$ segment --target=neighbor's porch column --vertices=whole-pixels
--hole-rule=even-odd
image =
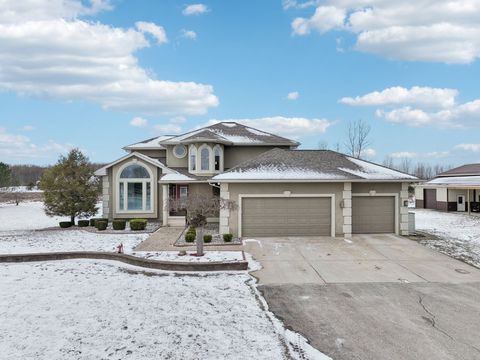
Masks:
[[[408,205],[408,189],[409,183],[402,183],[402,187],[401,189],[399,201],[400,213],[399,223],[400,231],[400,235],[408,235],[409,233],[408,228],[409,230]],[[406,206],[404,205],[407,204]]]
[[[103,215],[101,215],[105,218],[111,218],[110,215],[110,186],[109,177],[107,176],[103,176],[102,179],[102,207]]]
[[[219,220],[219,230],[220,234],[230,233],[229,224],[229,222],[230,212],[228,208],[222,208],[220,209]],[[220,186],[220,197],[221,199],[230,200],[230,194],[228,190],[228,183],[221,183]]]
[[[471,211],[470,196],[470,189],[467,188],[467,202],[468,210],[468,214],[471,215]]]
[[[349,182],[345,182],[344,187],[342,199],[343,203],[342,216],[343,214],[343,229],[344,237],[348,239],[352,238],[352,184]]]
[[[162,187],[162,220],[163,226],[164,226],[168,225],[169,209],[169,205],[168,207],[169,201],[169,185],[167,184],[163,184]]]

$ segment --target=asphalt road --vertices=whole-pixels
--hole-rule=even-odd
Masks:
[[[308,338],[312,345],[334,359],[393,359],[411,360],[426,359],[480,359],[480,282],[458,284],[442,283],[412,283],[408,284],[392,283],[310,284],[298,284],[263,285],[259,287],[272,311],[290,328],[301,333]]]

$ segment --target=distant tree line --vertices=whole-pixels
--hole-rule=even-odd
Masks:
[[[453,165],[435,164],[433,165],[421,162],[413,163],[412,158],[403,158],[396,161],[391,157],[386,157],[383,163],[384,166],[398,170],[415,176],[421,179],[428,180],[433,178],[439,174],[453,168]]]
[[[9,165],[2,163],[3,164],[0,168],[0,179],[1,187],[16,186],[26,186],[33,187],[37,185],[43,173],[51,166],[24,165]],[[95,171],[99,168],[104,166],[104,164],[98,163],[89,163],[90,167]]]

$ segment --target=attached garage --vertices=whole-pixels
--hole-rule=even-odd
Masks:
[[[436,194],[437,190],[435,189],[424,189],[424,208],[431,209],[437,209],[437,199]]]
[[[277,236],[281,237],[290,236],[331,236],[334,231],[332,228],[334,222],[332,219],[332,196],[326,197],[243,197],[241,203],[241,233],[243,237],[273,237]]]
[[[365,233],[395,233],[395,196],[352,196],[352,233],[356,234]]]

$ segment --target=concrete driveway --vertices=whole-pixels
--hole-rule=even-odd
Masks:
[[[388,234],[379,235],[355,235],[352,240],[345,240],[341,238],[321,237],[264,238],[252,240],[244,239],[244,250],[249,253],[262,264],[262,269],[251,274],[259,279],[259,284],[313,284],[392,282],[402,283],[423,282],[441,282],[456,283],[476,281],[480,281],[480,270],[420,245],[416,242],[402,237]]]
[[[480,359],[480,270],[424,247],[416,242],[393,235],[362,235],[353,237],[352,242],[337,238],[264,238],[245,242],[244,249],[262,263],[263,270],[251,273],[259,279],[259,287],[271,310],[291,328],[305,335],[314,347],[335,359],[438,359]]]

